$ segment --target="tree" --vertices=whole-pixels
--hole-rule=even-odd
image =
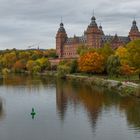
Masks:
[[[70,73],[70,67],[66,65],[60,65],[57,67],[58,75],[59,77],[64,78],[65,78],[66,75]]]
[[[70,66],[70,73],[76,73],[77,72],[78,66],[77,60],[72,60]]]
[[[110,44],[111,43],[105,43],[103,47],[96,49],[96,51],[104,57],[104,62],[105,70],[106,72],[107,66],[107,61],[109,56],[113,54],[114,54],[114,52]]]
[[[120,59],[121,65],[128,64],[128,58],[127,60],[128,54],[128,52],[126,48],[124,47],[120,47],[115,51],[115,55],[119,57]]]
[[[15,52],[12,52],[4,54],[2,61],[4,67],[11,69],[14,64],[15,63],[17,59],[16,54]]]
[[[126,47],[128,52],[128,61],[130,66],[135,68],[137,73],[139,74],[139,80],[140,78],[140,40],[133,40],[135,41],[130,41],[132,42],[128,43]]]
[[[128,79],[130,75],[134,74],[135,71],[134,68],[129,66],[130,65],[124,64],[123,64],[120,69],[121,74],[122,74],[128,77]]]
[[[41,68],[41,70],[49,69],[50,67],[50,63],[48,59],[43,57],[44,58],[40,58],[36,60],[36,64],[37,62],[38,64]]]
[[[26,63],[25,65],[24,60],[17,60],[13,67],[15,72],[23,72],[23,69],[24,71],[26,67]]]
[[[35,65],[35,61],[33,60],[29,60],[26,65],[27,70],[31,73],[33,72],[33,69]]]
[[[80,57],[78,62],[79,70],[83,72],[88,72],[93,73],[93,72],[97,73],[101,73],[104,69],[104,64],[103,66],[104,62],[104,59],[102,55],[96,52],[88,52],[86,53]]]
[[[114,52],[112,48],[111,47],[110,43],[105,43],[103,47],[97,49],[97,51],[100,55],[101,53],[107,62],[108,57],[113,54],[114,54]]]
[[[20,53],[19,51],[18,57],[19,59],[23,59],[27,61],[28,61],[30,57],[30,53],[29,52],[21,51]]]
[[[110,76],[114,76],[113,75],[117,77],[118,77],[118,76],[120,72],[120,66],[121,66],[119,57],[114,55],[113,55],[109,56],[109,57],[107,61],[107,72]]]
[[[45,57],[52,58],[57,58],[58,57],[56,53],[56,49],[49,49],[43,52]]]

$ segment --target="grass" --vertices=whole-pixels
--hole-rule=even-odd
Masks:
[[[112,77],[114,76],[111,77],[107,75],[99,74],[94,74],[80,73],[76,73],[73,75],[83,76],[94,77],[107,79],[114,80],[122,82],[126,81],[133,82],[139,84],[140,84],[140,81],[138,75],[133,75],[128,78],[129,77],[124,76]]]
[[[139,84],[140,84],[140,81],[138,75],[133,75],[129,77],[130,78],[123,76],[115,77],[111,77],[108,79],[116,80],[121,82],[126,81],[133,82]]]

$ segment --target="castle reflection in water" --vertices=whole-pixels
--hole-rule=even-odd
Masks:
[[[95,130],[96,126],[98,120],[102,114],[103,110],[108,110],[113,107],[119,111],[119,112],[124,114],[127,119],[128,125],[131,125],[135,127],[140,130],[140,111],[139,106],[140,108],[140,102],[138,99],[131,97],[122,97],[119,95],[100,88],[94,87],[92,88],[81,83],[66,81],[58,79],[39,77],[21,76],[19,75],[11,77],[5,77],[2,81],[1,79],[0,85],[3,85],[7,87],[20,88],[20,86],[16,86],[17,84],[20,85],[24,85],[27,87],[26,90],[22,88],[19,90],[24,90],[29,92],[31,90],[37,90],[39,92],[41,88],[44,88],[51,87],[56,89],[56,104],[57,112],[62,122],[66,119],[66,115],[68,108],[68,107],[72,107],[76,111],[82,106],[86,112],[87,115],[91,125],[92,125],[93,131]],[[3,104],[2,98],[0,96],[0,120],[5,117],[5,110]]]

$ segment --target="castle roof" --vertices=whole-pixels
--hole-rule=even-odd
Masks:
[[[60,28],[59,26],[58,32],[65,32],[64,24],[61,22],[60,24]]]
[[[88,26],[93,27],[97,27],[96,18],[93,16],[92,16],[90,25]]]
[[[136,32],[135,31],[138,32],[138,29],[136,21],[134,20],[132,23],[131,32],[134,32],[132,31]]]
[[[107,35],[103,35],[101,39],[102,42],[104,43],[114,41],[112,40],[116,37],[115,36]],[[118,41],[119,41],[126,44],[127,43],[130,41],[129,37],[119,36],[117,36]]]
[[[77,43],[86,43],[86,36],[78,36],[80,37],[76,36],[76,39]],[[71,38],[67,38],[66,43],[67,44],[72,44],[74,41],[74,37],[69,37]]]

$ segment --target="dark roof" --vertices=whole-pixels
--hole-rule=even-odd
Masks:
[[[104,37],[103,35],[101,39],[103,43],[107,42],[111,42],[114,38],[114,36],[108,35],[104,35]],[[119,41],[124,43],[128,43],[130,41],[129,37],[119,36],[118,37]]]
[[[60,23],[60,29],[59,27],[58,32],[65,32],[64,24],[62,23]]]
[[[138,29],[136,21],[134,20],[132,23],[131,32],[134,31],[138,31]]]
[[[94,16],[91,18],[91,22],[89,26],[90,27],[94,27],[98,28],[96,21],[96,18]]]
[[[78,36],[74,37],[68,38],[67,37],[66,44],[72,44],[74,41],[76,39],[78,43],[86,43],[86,37],[84,36],[76,37]]]

